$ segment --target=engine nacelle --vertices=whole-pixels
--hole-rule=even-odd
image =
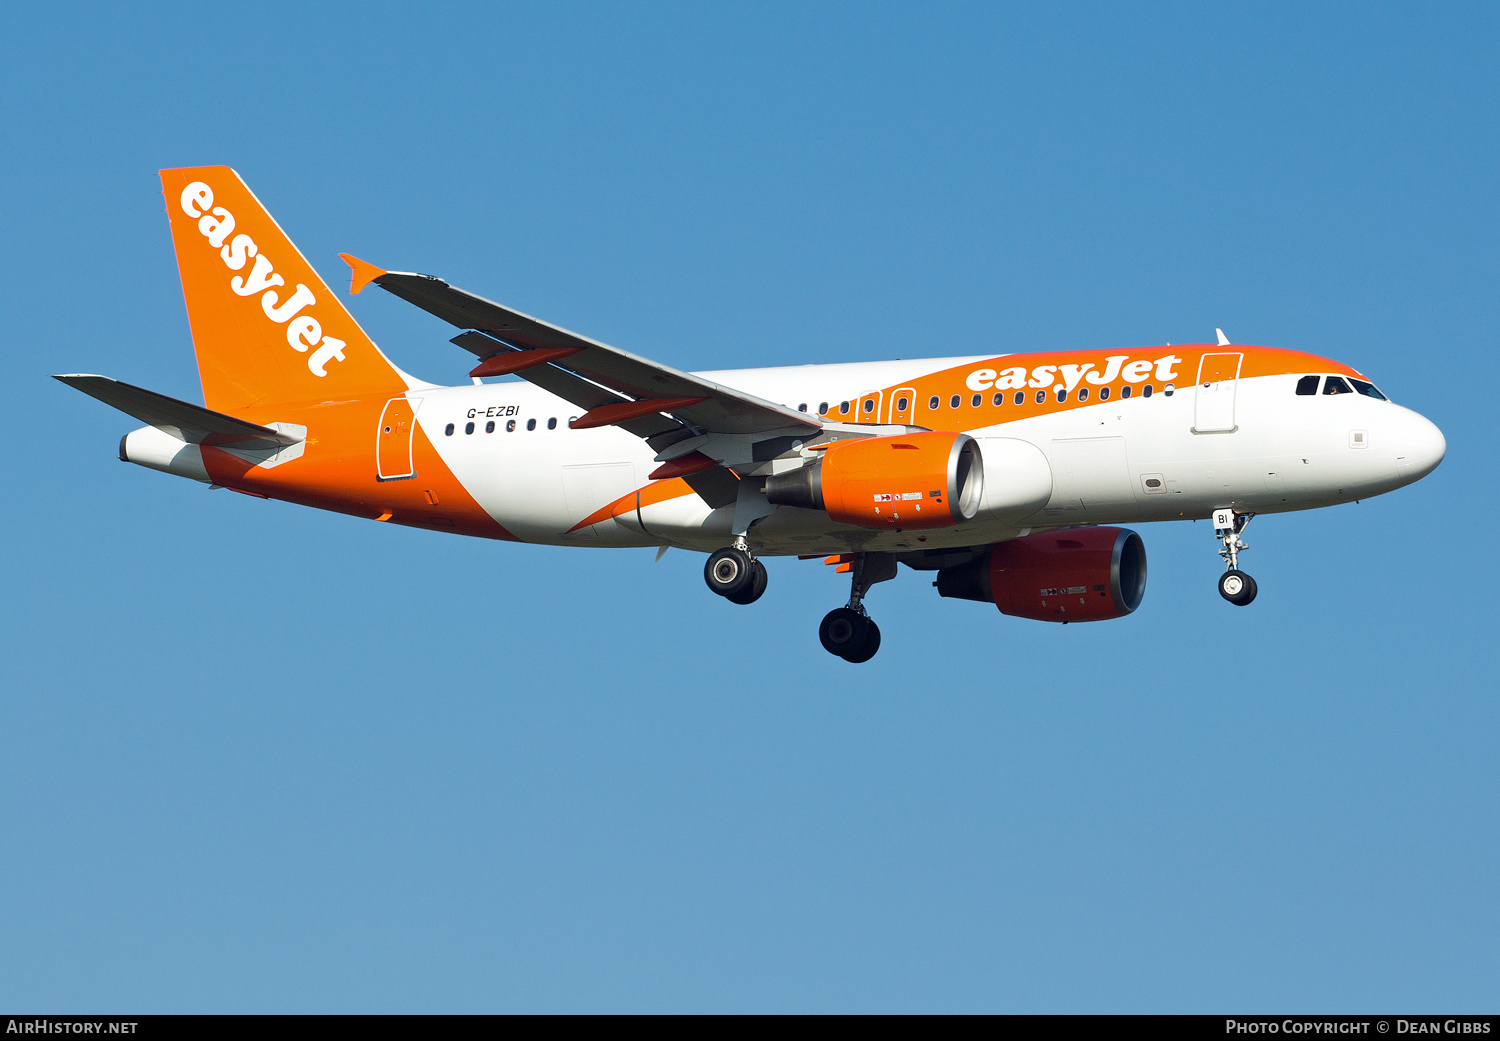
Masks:
[[[765,495],[770,503],[825,511],[831,518],[842,523],[877,529],[923,529],[948,527],[974,518],[983,497],[984,467],[977,442],[966,434],[922,432],[841,442],[828,449],[813,464],[766,479]]]
[[[1116,618],[1133,612],[1141,602],[1146,582],[1147,566],[1143,541],[1134,531],[1113,527],[1084,527],[1059,530],[997,543],[970,562],[938,571],[939,595],[995,603],[1003,614],[1053,622],[1076,622]]]

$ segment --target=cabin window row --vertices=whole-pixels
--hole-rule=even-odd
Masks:
[[[1323,395],[1356,393],[1381,400],[1388,400],[1373,384],[1350,377],[1329,376],[1323,384]],[[1315,375],[1302,376],[1296,385],[1296,394],[1300,396],[1316,395],[1323,377]],[[864,399],[860,406],[862,414],[872,414],[876,408],[876,398]],[[848,416],[855,408],[853,401],[845,400],[838,404],[839,415]],[[1083,387],[1077,390],[1075,400],[1080,403],[1090,400],[1091,388]],[[894,411],[905,412],[911,403],[905,396],[896,399]],[[1111,387],[1098,388],[1097,400],[1101,402],[1111,400]],[[998,407],[1005,404],[1006,392],[994,392],[991,404]],[[928,410],[937,411],[941,406],[941,397],[933,394],[928,401]],[[1012,403],[1018,406],[1025,403],[1027,391],[1016,391],[1012,397]],[[1057,403],[1067,403],[1071,394],[1067,390],[1054,391]],[[1122,400],[1132,398],[1133,386],[1124,385],[1117,396]],[[970,407],[981,407],[985,395],[974,393],[969,400]],[[949,407],[955,409],[961,407],[963,395],[955,394],[949,398]],[[1048,390],[1037,390],[1034,395],[1035,404],[1047,402]],[[1150,398],[1156,390],[1151,383],[1140,388],[1140,396]],[[830,410],[830,402],[819,402],[817,413],[826,416]],[[465,425],[464,434],[474,434],[476,423],[468,421]],[[485,433],[493,433],[497,426],[491,419],[485,423]],[[506,422],[506,432],[514,432],[518,426],[515,419]],[[1163,387],[1163,393],[1169,397],[1175,392],[1175,385],[1168,384]],[[547,429],[555,430],[559,421],[555,417],[547,419]],[[526,425],[528,432],[537,428],[537,419],[528,419]],[[445,435],[453,436],[456,424],[450,423],[445,426]],[[799,403],[798,411],[808,412],[808,403]]]
[[[475,434],[476,428],[476,423],[471,421],[464,424],[463,432],[467,435]],[[493,419],[484,424],[484,433],[494,433],[496,429],[496,423]],[[517,420],[511,419],[505,423],[505,432],[514,432],[517,428]],[[530,432],[537,429],[538,421],[534,418],[526,421],[525,429]],[[547,420],[546,424],[547,430],[555,430],[558,426],[558,420],[555,416]],[[454,436],[457,424],[449,423],[445,427],[444,432],[446,436]],[[571,417],[570,422],[576,417]]]
[[[840,415],[846,416],[855,410],[855,403],[851,400],[846,400],[838,403],[837,410]],[[860,411],[867,415],[875,411],[877,402],[875,398],[868,398],[860,404]],[[826,401],[818,403],[817,414],[825,417],[830,411],[830,403]],[[797,406],[798,411],[806,413],[809,407],[804,401]]]
[[[1066,389],[1054,391],[1038,390],[1034,392],[1033,399],[1036,404],[1046,403],[1050,395],[1059,403],[1065,403],[1071,399],[1080,402],[1088,402],[1094,394],[1090,387],[1082,387],[1071,393]],[[1138,392],[1141,397],[1151,397],[1156,389],[1151,383],[1137,389],[1129,385],[1120,388],[1118,398],[1122,400],[1130,398]],[[1024,405],[1029,391],[1016,391],[1010,396],[1012,405]],[[1097,401],[1110,401],[1113,391],[1109,386],[1097,389]],[[1006,404],[1007,392],[994,392],[991,398],[992,406],[1000,406]],[[985,395],[976,393],[969,398],[969,407],[980,407],[984,402]],[[941,397],[933,394],[928,401],[928,410],[937,411],[941,406]],[[948,407],[954,409],[961,408],[963,396],[955,394],[948,399]],[[1170,396],[1175,392],[1175,385],[1169,384],[1162,388],[1165,395]],[[896,406],[898,412],[905,409],[904,399],[898,399]]]

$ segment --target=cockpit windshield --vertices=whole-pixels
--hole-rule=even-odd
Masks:
[[[1329,395],[1348,394],[1353,392],[1343,378],[1336,376],[1331,376],[1327,378],[1324,386],[1323,395]]]
[[[1299,378],[1295,386],[1295,395],[1304,396],[1318,395],[1320,384],[1324,395],[1358,394],[1384,401],[1389,399],[1370,382],[1352,377],[1329,376],[1307,375]]]

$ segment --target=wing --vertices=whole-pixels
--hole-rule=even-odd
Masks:
[[[471,374],[478,376],[514,373],[588,410],[578,426],[616,424],[651,440],[668,433],[746,435],[750,436],[815,435],[824,425],[815,417],[644,358],[569,331],[452,286],[439,278],[421,274],[384,271],[345,254],[341,255],[354,271],[350,291],[356,293],[371,282],[461,329],[470,331],[452,340],[483,359]],[[662,412],[671,415],[676,422],[661,420]],[[560,379],[559,372],[572,375],[574,380]]]
[[[298,443],[298,438],[187,402],[98,375],[82,374],[63,374],[55,378],[187,443],[242,449],[258,449],[275,450]]]

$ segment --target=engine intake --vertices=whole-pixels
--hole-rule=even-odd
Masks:
[[[1088,527],[1059,530],[998,543],[967,563],[938,571],[937,587],[941,596],[995,603],[1002,614],[1054,622],[1092,621],[1120,617],[1134,611],[1142,601],[1148,568],[1143,541],[1136,532],[1116,527]]]
[[[877,529],[920,529],[949,527],[975,517],[983,497],[984,469],[978,443],[966,434],[924,432],[845,441],[830,447],[813,464],[766,479],[765,493],[769,503],[825,511],[832,519],[843,523]]]

